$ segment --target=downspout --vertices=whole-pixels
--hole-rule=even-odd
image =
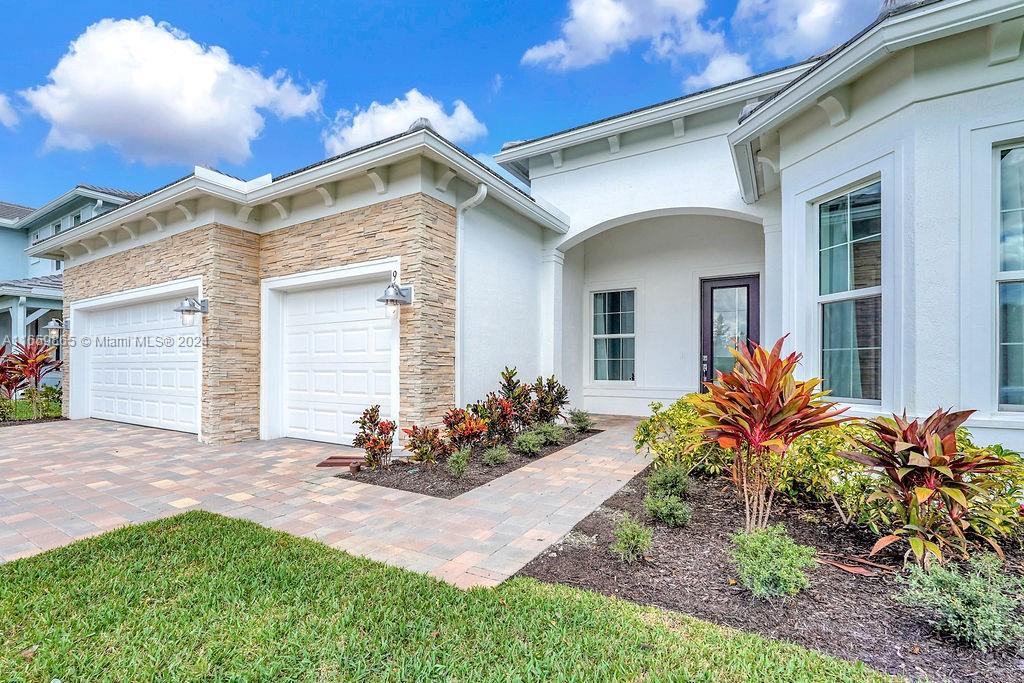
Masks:
[[[476,192],[469,198],[457,206],[456,237],[456,247],[455,264],[456,268],[455,319],[455,333],[456,337],[455,352],[455,405],[460,408],[464,403],[462,393],[462,372],[463,346],[461,326],[462,310],[463,270],[460,264],[463,247],[463,240],[464,228],[463,217],[466,212],[478,206],[486,199],[488,191],[487,185],[481,182],[477,185]]]

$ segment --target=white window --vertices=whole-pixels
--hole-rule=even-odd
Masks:
[[[73,226],[77,226],[81,224],[82,220],[82,215],[83,214],[79,213],[73,216],[72,222]]]
[[[635,381],[635,290],[614,290],[593,293],[593,380],[598,381]]]
[[[55,260],[54,263],[54,272],[57,273],[61,272],[63,268],[63,260]]]
[[[62,224],[59,222],[55,223],[54,223],[52,227],[52,231],[53,235],[56,235],[60,233],[62,228]]]
[[[824,387],[831,390],[834,397],[854,401],[881,402],[882,279],[881,182],[869,185],[822,203],[818,207],[819,304],[821,308],[821,364]]]
[[[1001,409],[1019,410],[1024,408],[1024,145],[999,150],[999,179],[998,183],[999,203],[999,264],[996,282],[998,293],[998,402]]]

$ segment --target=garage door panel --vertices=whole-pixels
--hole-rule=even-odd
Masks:
[[[395,323],[387,318],[383,306],[374,301],[387,282],[371,282],[286,294],[284,308],[284,420],[286,436],[339,443],[350,443],[355,434],[354,423],[368,405],[380,404],[384,415],[392,415],[391,396],[392,339]]]
[[[196,329],[181,327],[179,314],[173,311],[180,300],[176,297],[157,301],[136,304],[90,313],[90,335],[96,341],[90,352],[90,415],[97,418],[196,433],[198,429],[199,346],[180,342],[184,338],[199,336]]]

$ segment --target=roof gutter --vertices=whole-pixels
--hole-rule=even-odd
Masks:
[[[948,0],[923,6],[885,19],[799,78],[749,115],[728,136],[735,167],[745,203],[753,203],[758,199],[753,161],[753,146],[760,136],[778,128],[787,121],[815,105],[819,98],[854,80],[897,51],[952,35],[1004,21],[1024,14],[1021,3],[1008,0]]]

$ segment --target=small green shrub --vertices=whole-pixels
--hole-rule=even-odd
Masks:
[[[804,570],[814,565],[814,550],[810,547],[798,545],[791,539],[782,525],[772,525],[767,528],[747,533],[736,533],[732,539],[734,545],[733,558],[740,575],[740,582],[756,596],[762,598],[795,595],[810,584]]]
[[[532,431],[543,439],[545,445],[556,445],[561,443],[565,438],[565,428],[559,425],[551,423],[539,423],[534,426]]]
[[[656,467],[671,464],[680,465],[688,473],[695,476],[720,476],[729,472],[733,462],[733,453],[713,443],[708,443],[703,439],[696,410],[692,404],[695,394],[682,397],[666,409],[660,401],[651,404],[652,415],[639,423],[635,435],[636,452],[646,449],[653,458]]]
[[[905,588],[897,598],[906,605],[923,607],[938,617],[937,625],[940,631],[962,642],[984,651],[1015,643],[1024,636],[1024,627],[1016,614],[1021,605],[1020,593],[1024,588],[1024,582],[1002,571],[1002,562],[993,552],[974,555],[963,570],[954,566],[933,566],[929,573],[916,566],[911,566],[908,576],[903,581]]]
[[[626,513],[620,517],[613,530],[614,540],[610,547],[612,553],[624,562],[631,564],[636,562],[643,558],[650,548],[653,540],[653,531],[636,520],[630,514]]]
[[[679,465],[667,465],[656,469],[647,477],[647,486],[649,494],[659,497],[673,496],[684,499],[688,491],[690,483],[685,469]]]
[[[510,453],[508,447],[503,445],[496,445],[485,450],[482,456],[482,462],[487,466],[492,467],[504,464],[510,459]]]
[[[535,456],[540,453],[544,445],[544,438],[538,433],[534,431],[527,431],[518,435],[514,441],[513,446],[514,450],[524,455],[531,456]]]
[[[648,494],[644,500],[645,507],[651,517],[671,527],[680,527],[689,523],[692,517],[692,508],[681,498],[674,495],[660,495]]]
[[[458,479],[464,475],[468,467],[471,451],[470,447],[463,447],[451,453],[447,461],[447,466],[448,470],[452,476]]]
[[[593,429],[595,424],[591,415],[586,411],[579,409],[574,409],[569,411],[568,416],[569,422],[573,430],[580,433],[585,433]]]

